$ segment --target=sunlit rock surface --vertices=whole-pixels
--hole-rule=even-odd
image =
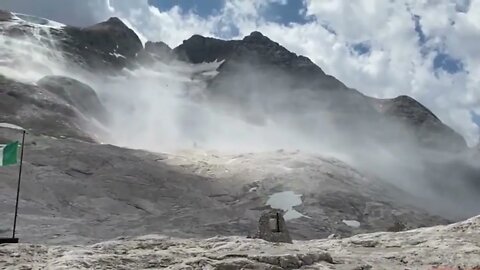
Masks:
[[[126,235],[131,236],[158,233],[178,237],[210,237],[218,235],[249,235],[255,233],[260,215],[265,210],[270,208],[268,201],[272,195],[282,191],[293,191],[301,195],[301,205],[292,206],[304,216],[286,221],[293,240],[324,238],[333,233],[343,237],[362,232],[387,231],[398,219],[409,228],[446,224],[448,220],[431,214],[417,206],[404,201],[409,198],[408,194],[373,177],[366,176],[338,160],[298,153],[276,152],[236,155],[190,151],[188,155],[167,153],[159,154],[107,145],[84,142],[71,138],[54,138],[29,134],[26,143],[18,228],[18,236],[25,241],[38,243],[61,244],[90,243]],[[0,219],[0,231],[4,236],[10,233],[16,191],[17,167],[2,168],[0,187],[0,214],[6,218]],[[0,130],[0,143],[15,140],[18,136],[17,131]],[[346,220],[359,220],[362,225],[357,228],[342,223]]]
[[[151,235],[130,239],[119,239],[87,246],[49,246],[25,244],[0,246],[0,268],[5,269],[166,269],[340,269],[344,270],[367,269],[401,270],[408,269],[456,269],[475,270],[480,269],[480,216],[466,221],[446,226],[440,226],[395,233],[378,233],[359,235],[344,239],[328,240],[296,241],[292,244],[271,243],[261,240],[238,237],[216,237],[208,239],[182,239],[156,235]]]

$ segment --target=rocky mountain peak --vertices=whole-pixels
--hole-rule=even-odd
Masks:
[[[272,43],[277,45],[279,44],[271,40],[267,37],[262,34],[262,33],[258,31],[254,31],[249,35],[244,37],[243,40],[243,41],[251,43],[265,44]]]
[[[242,62],[250,65],[274,67],[282,70],[290,74],[301,74],[317,80],[323,78],[331,82],[335,81],[335,83],[330,83],[331,88],[345,88],[345,86],[337,80],[332,77],[326,76],[326,74],[307,57],[297,55],[291,52],[284,47],[265,36],[261,32],[255,31],[241,40],[232,40],[228,41],[195,35],[184,41],[181,45],[173,50],[182,58],[180,59],[194,63],[211,62],[218,60],[224,60],[237,63]]]
[[[119,18],[115,17],[111,17],[106,21],[102,22],[86,28],[84,29],[93,30],[111,30],[122,31],[120,30],[127,31],[133,31],[124,24]]]
[[[437,147],[435,148],[449,149],[454,151],[465,150],[467,146],[465,139],[448,126],[443,123],[433,112],[412,97],[404,95],[402,95],[392,99],[374,99],[374,103],[376,103],[379,111],[388,117],[393,117],[400,120],[408,126],[413,127],[421,141],[424,141],[424,144]],[[433,134],[434,134],[435,139],[431,139]]]
[[[158,42],[153,42],[149,41],[145,43],[145,48],[137,55],[137,59],[139,63],[146,65],[151,65],[159,61],[169,61],[175,59],[176,57],[171,48],[165,43],[160,41]]]
[[[156,53],[171,52],[172,50],[167,44],[161,41],[157,42],[153,42],[149,41],[145,43],[145,51],[152,53]]]
[[[63,49],[75,57],[75,61],[79,62],[90,68],[102,70],[107,72],[113,70],[119,70],[129,65],[139,52],[143,49],[143,45],[141,41],[134,31],[126,26],[120,19],[113,17],[105,21],[86,28],[67,27],[60,32]]]
[[[240,93],[248,93],[252,89],[260,89],[268,86],[277,89],[285,88],[292,89],[308,89],[317,93],[319,99],[338,115],[348,115],[343,113],[358,115],[370,114],[367,118],[375,117],[372,113],[372,103],[357,91],[346,86],[336,78],[327,74],[307,57],[295,54],[278,43],[273,41],[257,30],[240,40],[234,40],[228,41],[195,35],[173,50],[183,60],[193,63],[212,62],[216,60],[226,60],[218,69],[220,73],[211,81],[211,87],[216,94],[236,96]],[[462,136],[446,125],[428,109],[413,98],[403,95],[393,99],[383,100],[372,99],[373,105],[377,107],[381,116],[393,117],[399,119],[409,127],[415,130],[416,137],[425,145],[455,150],[466,148],[466,143]],[[251,76],[254,72],[255,83],[245,84],[243,77]],[[351,123],[355,116],[348,116],[345,121]],[[263,104],[269,103],[268,98]],[[238,96],[234,102],[238,103]]]
[[[126,26],[125,25],[122,20],[121,20],[117,17],[111,17],[105,22],[112,24],[122,25]]]

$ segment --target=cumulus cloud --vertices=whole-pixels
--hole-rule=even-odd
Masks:
[[[368,95],[384,98],[393,97],[404,94],[412,96],[427,106],[445,122],[463,135],[471,145],[478,142],[479,129],[472,119],[472,112],[480,113],[480,76],[480,46],[480,0],[443,0],[433,1],[399,0],[395,1],[373,0],[360,0],[356,1],[342,0],[330,1],[304,0],[303,14],[309,17],[308,23],[296,23],[282,24],[266,20],[263,11],[272,3],[286,4],[285,0],[254,1],[244,0],[226,0],[223,10],[203,18],[192,11],[182,11],[178,6],[168,10],[160,10],[150,5],[148,0],[103,0],[69,1],[69,5],[65,5],[65,0],[34,1],[30,0],[3,0],[0,7],[47,17],[71,24],[82,25],[100,21],[112,16],[119,16],[140,34],[143,40],[161,40],[173,47],[194,34],[225,38],[238,38],[257,29],[295,53],[308,56],[323,69],[348,85]],[[437,64],[446,63],[458,63],[454,71]],[[46,10],[45,5],[53,7]]]

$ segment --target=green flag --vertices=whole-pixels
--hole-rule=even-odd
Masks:
[[[16,165],[17,161],[17,154],[19,143],[18,141],[5,145],[0,145],[0,166]]]

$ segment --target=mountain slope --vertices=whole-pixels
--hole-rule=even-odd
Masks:
[[[88,66],[97,70],[107,70],[111,68],[115,70],[120,70],[130,64],[131,59],[134,59],[139,52],[143,49],[143,45],[135,33],[125,25],[122,21],[117,18],[111,18],[106,21],[86,28],[67,27],[63,29],[64,37],[61,43],[64,51],[76,57],[80,56],[80,60]]]
[[[294,208],[306,216],[288,221],[293,239],[307,239],[322,238],[334,233],[338,235],[347,236],[357,233],[387,230],[399,221],[409,228],[447,223],[448,221],[401,201],[410,195],[370,176],[363,175],[340,161],[297,153],[276,153],[250,154],[243,157],[201,152],[186,155],[153,153],[79,141],[75,139],[57,139],[46,136],[28,135],[26,145],[18,233],[22,241],[66,244],[95,242],[125,235],[139,235],[155,233],[184,237],[209,237],[217,235],[247,235],[255,232],[255,224],[262,211],[269,208],[267,203],[271,195],[284,191],[293,191],[302,195],[302,201]],[[15,198],[17,168],[3,168],[0,183],[0,215],[10,217]],[[0,133],[0,143],[14,140],[18,133],[3,129]],[[0,222],[0,231],[6,234],[10,230],[11,218],[4,218]],[[341,220],[359,220],[360,227],[350,227]]]
[[[399,120],[409,126],[415,127],[414,131],[421,142],[421,144],[435,148],[443,148],[455,151],[455,149],[465,149],[466,143],[464,138],[449,127],[442,123],[440,119],[436,116],[427,108],[411,97],[405,96],[400,96],[393,99],[373,99],[373,102],[377,105],[380,112],[386,116]],[[444,145],[438,145],[439,143]]]

